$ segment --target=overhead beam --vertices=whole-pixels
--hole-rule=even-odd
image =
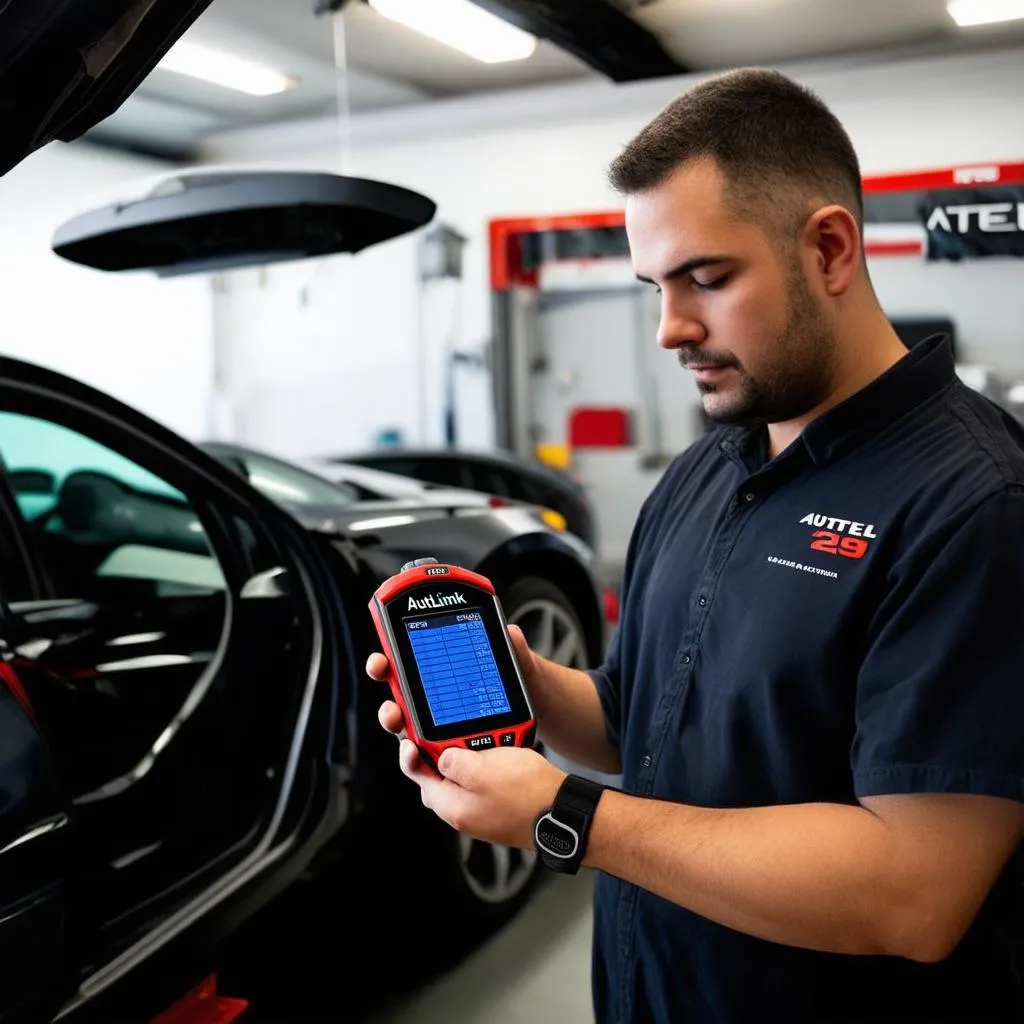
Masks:
[[[666,52],[657,38],[638,23],[606,0],[474,0],[479,6],[539,38],[545,39],[581,60],[614,82],[627,82],[683,74],[690,70]]]

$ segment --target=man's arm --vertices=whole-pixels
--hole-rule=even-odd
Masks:
[[[808,804],[746,809],[706,809],[635,797],[609,790],[603,794],[593,822],[585,864],[633,883],[723,925],[774,942],[838,953],[892,955],[929,963],[945,958],[962,938],[1003,867],[1024,836],[1024,805],[1001,798],[969,795],[921,794],[865,798],[860,806]]]
[[[608,788],[602,795],[593,820],[584,864],[637,885],[724,926],[772,942],[834,953],[893,956],[924,962],[943,960],[958,944],[1024,834],[1024,803],[992,796],[927,793],[865,797],[860,805],[800,804],[743,809],[704,808],[639,797]],[[441,778],[422,765],[411,742],[400,747],[401,769],[420,786],[423,803],[456,829],[491,842],[530,848],[535,816],[550,805],[565,774],[534,751],[510,748],[481,752],[450,749],[438,760]]]

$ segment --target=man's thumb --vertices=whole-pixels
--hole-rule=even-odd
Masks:
[[[471,751],[458,748],[449,748],[443,752],[438,761],[438,769],[445,778],[459,785],[464,785],[470,776],[473,768],[472,760],[474,755]]]
[[[511,641],[521,667],[525,670],[531,669],[533,662],[533,655],[523,632],[519,626],[515,625],[509,625],[508,630]]]

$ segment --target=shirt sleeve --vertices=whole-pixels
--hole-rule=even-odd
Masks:
[[[955,517],[914,545],[890,572],[890,591],[870,623],[868,652],[858,674],[855,735],[851,752],[855,793],[859,796],[920,792],[976,793],[1024,801],[1024,489],[1012,488],[989,497],[963,515]]]
[[[621,682],[620,637],[622,626],[620,622],[616,627],[610,639],[603,663],[598,667],[587,672],[594,684],[601,702],[604,715],[607,739],[611,745],[618,749],[620,745],[622,719],[620,705]]]
[[[587,673],[595,684],[605,717],[606,733],[609,743],[617,749],[620,745],[623,717],[621,676],[622,670],[622,645],[625,634],[632,628],[631,623],[635,618],[631,598],[638,554],[641,546],[645,522],[663,484],[664,476],[643,504],[632,531],[627,549],[619,595],[619,620],[611,636],[602,664]]]

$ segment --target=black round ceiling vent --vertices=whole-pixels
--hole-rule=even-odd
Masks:
[[[168,178],[140,199],[114,204],[76,217],[56,229],[52,244],[53,252],[70,261],[104,271],[154,270],[161,275],[199,273],[342,253],[353,253],[420,228],[432,220],[437,204],[421,194],[383,182],[323,172],[193,172]]]

